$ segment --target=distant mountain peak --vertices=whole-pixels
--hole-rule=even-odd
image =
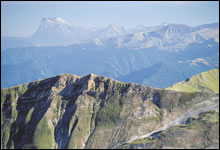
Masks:
[[[122,28],[124,27],[119,24],[111,24],[106,28]]]
[[[56,27],[54,26],[58,27],[59,25],[59,28],[66,28],[66,26],[70,26],[70,23],[67,21],[59,17],[46,17],[42,19],[41,20],[41,24],[40,22],[39,30],[41,30],[41,31],[47,28]]]
[[[59,17],[46,17],[42,19],[41,20],[41,25],[46,26],[56,24],[69,25],[71,24],[67,21]]]
[[[124,30],[124,27],[118,24],[110,24],[109,27],[108,25],[106,29],[111,31],[120,32],[118,33],[123,32],[124,32],[125,28]]]
[[[166,22],[164,22],[160,24],[162,25],[160,26],[166,26],[170,24]]]
[[[137,24],[136,29],[143,29],[147,27],[143,25],[142,25],[138,25]]]
[[[165,33],[169,33],[174,34],[178,33],[183,34],[189,33],[193,31],[193,28],[189,26],[182,24],[162,24],[161,27],[161,31]]]

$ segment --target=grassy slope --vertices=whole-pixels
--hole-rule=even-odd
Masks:
[[[167,88],[168,90],[183,91],[188,92],[203,91],[207,92],[211,91],[217,93],[219,93],[219,69],[215,69],[204,72],[203,72],[192,77],[187,81],[183,81],[175,84]]]

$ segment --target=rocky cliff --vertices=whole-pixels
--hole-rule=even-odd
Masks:
[[[214,130],[219,130],[218,113],[219,95],[213,92],[183,92],[152,88],[132,83],[124,83],[105,77],[92,74],[82,77],[70,74],[57,75],[58,76],[21,85],[5,89],[1,89],[1,148],[51,148],[55,149],[62,148],[84,148],[88,149],[95,148],[156,148],[176,147],[180,147],[184,144],[189,147],[200,148],[214,147],[218,146],[219,133]],[[212,110],[211,116],[215,119],[206,119],[200,129],[200,124],[193,126],[197,119],[204,118],[201,114]],[[207,144],[197,144],[191,145],[196,141],[190,140],[186,140],[192,134],[194,138],[204,136],[200,141]],[[152,135],[157,132],[158,138],[154,141],[160,141],[160,147],[153,143]],[[162,145],[167,142],[176,142],[176,145]],[[135,145],[134,142],[141,140],[145,142],[140,142]],[[175,128],[175,133],[171,132],[171,128]],[[194,118],[200,114],[200,118]],[[198,126],[198,130],[192,130]],[[178,143],[178,138],[182,141]],[[211,122],[210,125],[205,122]],[[181,128],[181,132],[177,131]],[[184,133],[182,137],[182,129]],[[146,139],[151,142],[146,142]]]

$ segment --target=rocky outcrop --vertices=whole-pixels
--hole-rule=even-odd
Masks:
[[[211,111],[204,112],[199,115],[200,116],[189,118],[187,121],[185,125],[180,125],[174,126],[166,130],[159,132],[155,133],[149,137],[140,139],[123,145],[118,148],[125,149],[186,149],[195,148],[218,149],[219,147],[219,112],[213,110]]]
[[[1,148],[51,148],[55,149],[66,148],[74,149],[79,148],[116,148],[122,146],[124,143],[131,142],[140,137],[162,128],[171,122],[176,120],[184,114],[200,108],[218,104],[219,99],[218,94],[206,92],[196,92],[190,93],[165,90],[152,88],[132,83],[124,83],[105,77],[92,74],[82,77],[70,74],[63,74],[49,79],[37,81],[1,90]]]

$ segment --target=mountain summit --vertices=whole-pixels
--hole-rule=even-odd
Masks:
[[[110,32],[108,33],[112,35],[110,36],[116,36],[125,34],[125,31],[124,27],[118,24],[111,24],[106,28],[106,32]]]
[[[67,26],[70,25],[67,21],[59,17],[52,18],[50,17],[46,17],[48,18],[43,18],[41,21],[40,25],[37,31],[38,32],[48,32],[44,30],[49,30],[53,31],[54,29],[54,32],[69,32]]]
[[[64,148],[76,149],[89,148],[87,149],[112,148],[130,148],[134,147],[145,148],[167,148],[203,148],[218,147],[219,143],[219,126],[218,111],[214,111],[219,107],[219,95],[212,92],[182,92],[159,89],[144,86],[132,83],[125,83],[101,76],[92,74],[82,77],[71,74],[63,74],[54,77],[25,84],[14,87],[1,90],[1,149],[10,148],[21,149],[19,148],[38,149],[44,148],[53,149],[66,149]],[[181,139],[180,141],[174,139]]]
[[[65,20],[59,17],[46,17],[41,20],[41,24],[46,24],[44,25],[49,24],[57,23],[64,24],[68,25],[69,23]]]
[[[65,44],[70,43],[76,39],[76,36],[74,32],[75,28],[76,27],[73,27],[65,20],[59,17],[53,17],[55,18],[48,17],[42,19],[40,24],[37,30],[33,36],[32,35],[32,40],[38,45],[61,45]]]

